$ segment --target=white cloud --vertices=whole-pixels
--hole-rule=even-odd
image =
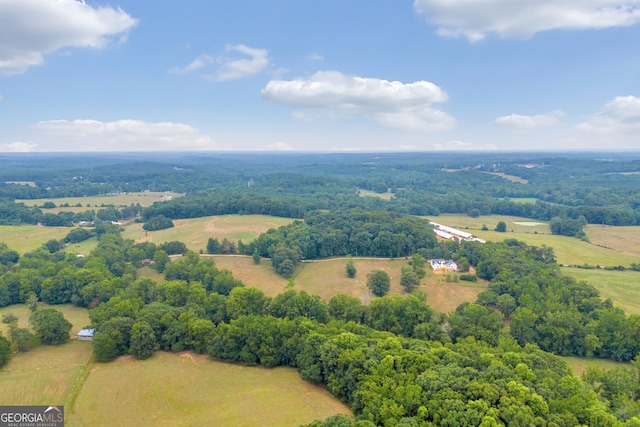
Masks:
[[[176,151],[199,150],[212,150],[217,148],[217,144],[207,135],[200,130],[186,124],[169,122],[147,122],[127,119],[110,122],[105,122],[94,120],[59,120],[43,121],[36,124],[35,128],[47,136],[49,140],[56,145],[48,147],[46,151]]]
[[[293,150],[293,148],[290,144],[283,142],[278,142],[271,144],[267,145],[267,149],[273,151],[289,151]]]
[[[308,58],[308,59],[316,61],[324,61],[324,56],[320,54],[313,52]]]
[[[615,140],[621,143],[631,139],[637,141],[640,136],[640,98],[633,96],[618,96],[603,106],[600,112],[592,116],[585,122],[578,125],[578,129],[585,133],[604,137],[608,140]]]
[[[69,0],[22,0],[16,1],[0,0],[0,74],[11,75],[23,73],[31,66],[41,65],[44,61],[43,55],[51,53],[65,47],[76,47],[103,48],[109,44],[115,36],[122,37],[139,22],[122,10],[105,6],[93,7],[83,1]]]
[[[3,101],[4,100],[4,96],[0,94],[0,101]]]
[[[193,61],[185,67],[175,67],[169,70],[175,74],[188,74],[198,70],[203,70],[202,77],[217,81],[225,81],[243,78],[260,73],[266,69],[270,63],[267,50],[252,48],[242,44],[238,45],[230,45],[226,46],[226,52],[237,52],[250,58],[243,58],[218,56],[218,57],[207,54],[200,55]]]
[[[33,151],[38,144],[31,143],[27,142],[16,141],[11,143],[0,144],[0,152],[29,152]]]
[[[455,127],[455,119],[447,113],[433,108],[432,104],[445,102],[448,98],[447,94],[439,87],[431,82],[421,81],[406,84],[396,81],[390,81],[378,79],[348,76],[336,71],[319,71],[307,79],[297,79],[289,81],[273,80],[261,91],[263,98],[271,102],[285,105],[304,110],[294,113],[297,117],[313,118],[314,113],[321,112],[330,117],[344,116],[351,117],[359,116],[375,119],[381,126],[403,129],[426,130],[447,130]]]
[[[505,38],[528,38],[538,32],[559,29],[582,30],[636,25],[640,20],[640,2],[636,0],[415,0],[414,9],[430,23],[437,26],[439,35],[455,37],[463,36],[472,41],[482,40],[487,34],[494,33]]]
[[[437,143],[433,144],[433,149],[441,151],[480,151],[493,150],[497,149],[497,146],[493,144],[487,144],[480,146],[476,146],[472,143],[458,140],[450,140],[444,143]]]
[[[528,116],[526,115],[513,114],[496,118],[495,123],[502,126],[512,127],[524,130],[531,130],[544,127],[551,127],[557,125],[560,117],[564,116],[564,112],[560,110],[556,110],[549,113]]]

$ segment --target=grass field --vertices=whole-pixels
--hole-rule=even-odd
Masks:
[[[246,367],[214,361],[205,356],[187,353],[179,354],[157,352],[150,360],[138,361],[130,357],[122,357],[108,364],[94,364],[72,409],[68,408],[68,426],[114,425],[131,426],[159,426],[190,425],[238,427],[243,426],[274,426],[290,427],[340,413],[350,414],[349,410],[325,390],[303,381],[295,370],[286,368],[269,369],[257,367]]]
[[[72,340],[68,343],[60,346],[40,346],[26,353],[17,353],[13,355],[11,360],[0,372],[0,403],[7,405],[64,405],[72,389],[81,378],[92,353],[91,343]],[[72,337],[83,327],[89,324],[88,311],[71,305],[52,306],[62,312],[67,320],[71,322],[73,326],[70,333]],[[11,313],[18,317],[20,327],[28,327],[28,318],[30,313],[25,305],[15,305],[0,309],[0,319],[4,314]],[[7,332],[7,325],[0,323],[0,328],[6,336]]]
[[[137,193],[124,193],[116,195],[108,195],[46,199],[32,199],[16,200],[16,202],[23,203],[28,206],[42,206],[45,202],[50,201],[54,203],[58,207],[62,204],[67,204],[76,209],[75,205],[81,204],[83,208],[79,211],[84,211],[89,207],[93,208],[103,206],[128,206],[132,204],[139,204],[144,207],[150,206],[155,202],[167,200],[168,197],[174,198],[182,196],[183,194],[168,192],[141,192]],[[45,212],[54,213],[64,210],[73,210],[70,208],[45,209]]]
[[[616,227],[590,224],[585,227],[585,232],[592,244],[601,246],[606,248],[610,248],[621,253],[630,254],[636,257],[640,258],[640,226],[624,226]]]
[[[21,255],[34,250],[41,246],[49,240],[54,239],[58,240],[63,238],[74,228],[68,227],[44,227],[33,225],[20,225],[12,226],[0,225],[0,242],[6,243],[8,247],[16,251]]]
[[[633,366],[629,363],[624,363],[603,359],[569,356],[560,356],[570,367],[576,376],[580,376],[586,371],[588,367],[595,367],[608,370],[618,367],[630,368]]]
[[[633,251],[640,250],[640,243],[625,242],[622,237],[625,230],[615,230],[619,227],[603,227],[590,225],[585,228],[585,232],[590,239],[595,235],[595,242],[585,242],[573,237],[551,235],[548,224],[521,217],[494,215],[474,218],[464,215],[447,215],[435,217],[429,217],[429,220],[466,231],[488,241],[501,241],[508,238],[514,238],[522,241],[530,245],[540,246],[545,245],[553,248],[559,264],[570,265],[580,265],[587,264],[604,266],[629,265],[637,260],[638,255]],[[640,227],[620,227],[627,229],[627,239],[632,240],[635,235],[640,239]],[[500,220],[507,224],[507,232],[503,233],[492,231]],[[607,234],[610,230],[617,237],[609,238]],[[489,231],[481,230],[483,224],[488,227]]]
[[[303,291],[313,295],[318,295],[325,301],[340,293],[358,298],[366,304],[374,297],[366,286],[366,277],[369,272],[378,269],[387,271],[391,279],[391,288],[389,294],[406,294],[399,283],[401,267],[407,264],[407,260],[369,259],[354,258],[354,264],[358,272],[354,280],[346,277],[345,258],[332,259],[301,263],[295,270],[292,290]],[[269,259],[263,259],[261,265],[254,265],[251,257],[244,257],[219,255],[214,257],[217,268],[229,270],[246,285],[260,289],[267,295],[272,297],[287,290],[288,280],[275,273]],[[437,274],[428,269],[420,288],[427,293],[427,301],[432,308],[445,313],[454,309],[463,302],[474,302],[478,294],[486,288],[485,283],[445,282],[445,276]]]
[[[640,314],[640,272],[630,271],[614,271],[598,269],[584,269],[563,267],[562,272],[567,275],[587,282],[597,289],[603,299],[611,298],[615,305],[620,307],[630,314]]]
[[[62,305],[55,305],[47,306],[54,308],[62,313],[68,321],[73,324],[71,332],[72,338],[82,327],[89,325],[88,310],[69,304],[64,304]],[[18,327],[29,328],[28,320],[31,313],[25,304],[18,304],[11,306],[0,308],[0,320],[5,314],[12,313],[18,318]],[[0,329],[6,337],[8,329],[6,324],[0,322]]]
[[[388,191],[384,193],[380,193],[368,190],[361,189],[357,189],[359,197],[374,197],[379,198],[385,200],[390,200],[393,196],[394,198],[394,193],[389,190]]]
[[[175,240],[182,241],[190,249],[196,251],[205,250],[209,238],[227,239],[231,241],[243,240],[248,243],[270,228],[276,228],[291,223],[293,219],[259,215],[225,215],[221,216],[212,216],[190,219],[173,220],[175,227],[169,229],[150,232],[146,232],[142,229],[143,223],[133,223],[126,226],[122,236],[126,239],[132,239],[138,242],[143,241],[152,241],[157,244]]]

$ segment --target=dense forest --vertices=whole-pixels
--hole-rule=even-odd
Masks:
[[[543,220],[562,218],[577,220],[582,216],[589,223],[615,225],[640,225],[640,159],[632,154],[568,154],[564,156],[536,154],[399,153],[355,154],[222,154],[188,155],[136,154],[95,157],[67,154],[54,155],[55,161],[44,155],[0,154],[0,200],[4,223],[43,223],[42,212],[11,203],[15,200],[52,197],[79,196],[148,190],[187,193],[186,197],[145,209],[142,214],[146,220],[161,214],[171,219],[221,214],[264,214],[302,219],[307,212],[322,209],[341,209],[359,207],[367,211],[378,210],[424,216],[436,216],[442,213],[487,214],[509,214]],[[357,189],[395,194],[390,200],[358,196]],[[528,198],[536,202],[524,204],[511,199]],[[121,215],[128,219],[130,211]],[[25,181],[34,185],[19,185]]]
[[[17,327],[9,315],[2,321],[11,325],[9,337],[0,337],[0,365],[7,362],[13,351],[28,351],[37,343],[57,345],[68,341],[69,329],[54,307],[68,302],[89,309],[90,325],[97,330],[92,343],[95,360],[105,363],[125,353],[144,360],[158,351],[193,351],[213,358],[251,365],[294,367],[306,381],[321,384],[351,408],[355,418],[338,415],[310,426],[577,426],[640,426],[640,315],[628,315],[590,285],[562,275],[551,248],[529,246],[512,238],[496,243],[437,241],[428,221],[415,215],[436,216],[442,212],[511,214],[551,220],[558,234],[578,235],[584,223],[633,224],[640,222],[639,160],[623,154],[596,160],[586,155],[555,157],[444,155],[375,154],[251,156],[225,155],[144,158],[140,155],[88,158],[78,170],[78,157],[61,154],[55,166],[38,157],[2,155],[0,205],[5,223],[46,223],[46,206],[29,208],[13,199],[93,194],[115,191],[167,190],[185,192],[187,196],[144,208],[137,206],[91,209],[94,228],[72,228],[66,237],[23,255],[0,243],[0,307],[25,303],[32,311],[34,333]],[[291,290],[270,298],[176,240],[159,245],[123,239],[115,219],[128,218],[144,221],[152,229],[172,226],[170,220],[226,213],[260,213],[300,219],[288,225],[267,231],[251,242],[208,241],[207,250],[212,253],[235,253],[270,258],[275,271],[288,277],[300,260],[352,255],[407,259],[406,276],[419,272],[417,261],[429,258],[451,258],[476,270],[472,278],[487,280],[488,286],[473,303],[464,303],[448,314],[435,312],[420,293],[378,297],[363,305],[360,299],[338,294],[326,302],[317,296]],[[610,370],[590,369],[579,378],[558,355],[590,356],[631,363],[629,367]],[[87,257],[62,250],[65,244],[96,236],[98,245]],[[139,268],[150,265],[163,275],[161,282],[135,276]],[[394,194],[394,198],[359,197],[357,189]],[[536,198],[536,203],[520,203],[510,198]],[[519,182],[509,181],[496,173],[519,177]],[[69,216],[65,225],[80,220]],[[29,180],[35,187],[16,183]]]

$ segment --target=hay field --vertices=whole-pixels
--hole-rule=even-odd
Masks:
[[[7,405],[64,405],[74,387],[82,378],[92,354],[91,343],[73,340],[69,343],[59,346],[39,346],[26,353],[15,353],[9,362],[0,372],[0,403]],[[52,306],[61,312],[74,325],[70,331],[72,338],[83,327],[89,324],[88,311],[71,305]],[[23,305],[15,305],[0,309],[0,317],[5,314],[12,313],[18,317],[20,327],[28,327],[29,310]],[[0,328],[6,336],[7,332],[7,325],[0,323]]]
[[[205,256],[214,258],[217,269],[226,269],[231,271],[234,277],[240,279],[246,286],[258,288],[263,291],[265,295],[273,297],[285,291],[288,283],[287,279],[277,274],[271,265],[270,259],[262,259],[261,264],[257,265],[253,264],[252,257],[248,256],[209,255]]]
[[[89,324],[88,310],[83,308],[78,307],[71,304],[53,305],[48,305],[42,304],[40,305],[54,308],[62,313],[69,322],[73,325],[70,333],[72,337],[81,329]],[[5,314],[12,313],[18,318],[18,326],[24,328],[29,328],[29,324],[28,320],[31,313],[25,304],[18,304],[0,308],[0,320]],[[0,322],[0,329],[6,338],[8,331],[8,325]]]
[[[559,264],[568,265],[580,265],[587,264],[604,266],[627,265],[637,261],[640,254],[640,244],[633,236],[640,238],[640,227],[605,227],[589,225],[584,229],[591,242],[585,242],[573,237],[555,235],[551,235],[548,224],[521,217],[494,215],[474,218],[464,215],[446,215],[435,217],[429,217],[429,220],[466,231],[488,241],[501,241],[512,237],[531,245],[540,246],[545,245],[553,248]],[[492,231],[498,221],[504,221],[507,226],[507,232],[503,233]],[[481,231],[483,223],[488,227],[489,231]],[[626,241],[623,236],[632,236],[626,238],[634,242]]]
[[[132,239],[138,242],[151,241],[157,244],[175,240],[182,241],[190,249],[196,251],[205,250],[209,238],[227,239],[231,241],[242,240],[247,243],[255,239],[262,233],[271,228],[276,228],[291,223],[293,219],[259,215],[224,215],[220,216],[211,216],[198,218],[173,220],[175,227],[169,229],[150,232],[146,232],[142,229],[143,223],[132,223],[124,227],[123,238]]]
[[[584,230],[592,244],[615,250],[625,254],[629,254],[634,256],[640,258],[640,226],[622,226],[616,227],[612,226],[588,224]]]
[[[79,209],[74,205],[81,204],[83,207],[81,211],[87,210],[89,207],[93,208],[103,206],[126,206],[139,204],[144,207],[150,206],[155,202],[165,201],[167,197],[175,198],[183,196],[183,194],[170,192],[138,192],[134,193],[123,193],[115,195],[106,195],[75,197],[36,199],[16,199],[16,202],[23,203],[28,206],[42,206],[45,202],[50,201],[54,203],[58,207],[62,204],[69,204],[72,208]],[[54,208],[57,210],[51,209],[46,209],[45,212],[55,213],[63,210],[74,211],[70,208]]]
[[[12,226],[4,225],[0,225],[0,242],[6,243],[8,247],[16,251],[22,255],[32,251],[40,247],[49,240],[54,239],[59,240],[65,237],[74,227],[45,227],[34,225],[18,225]]]
[[[640,272],[632,271],[615,271],[599,269],[590,269],[568,268],[562,267],[562,273],[587,282],[596,288],[600,292],[600,296],[604,299],[611,298],[615,305],[623,309],[630,314],[640,314]]]
[[[94,365],[67,417],[69,426],[111,425],[134,426],[159,426],[192,425],[233,427],[248,426],[277,426],[288,427],[306,423],[340,413],[350,414],[349,409],[323,389],[303,381],[295,370],[287,368],[268,369],[259,367],[245,367],[212,360],[205,356],[188,353],[179,354],[163,352],[157,352],[151,359],[139,361],[129,357],[121,357],[112,363]]]

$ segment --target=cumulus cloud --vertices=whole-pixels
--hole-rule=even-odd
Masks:
[[[105,122],[94,120],[60,120],[42,121],[36,124],[35,128],[47,136],[56,145],[48,148],[47,151],[175,151],[198,150],[212,150],[216,148],[216,143],[207,135],[200,130],[186,124],[169,122],[148,122],[127,119],[110,122]]]
[[[115,37],[122,38],[137,24],[137,20],[122,10],[106,6],[92,7],[83,1],[71,0],[30,0],[8,1],[0,1],[0,74],[11,75],[23,73],[30,67],[43,64],[44,56],[65,47],[86,47],[100,49],[108,45]]]
[[[598,113],[592,116],[585,122],[579,124],[578,129],[588,134],[600,135],[608,138],[621,140],[622,141],[628,137],[633,136],[637,139],[640,135],[640,98],[633,96],[618,96],[604,105]]]
[[[5,152],[29,152],[33,151],[38,144],[31,143],[27,142],[17,141],[10,143],[0,144],[0,151]]]
[[[252,48],[242,44],[238,45],[230,45],[226,46],[226,52],[238,53],[249,58],[244,58],[220,56],[214,56],[207,54],[200,55],[185,67],[175,67],[169,70],[175,74],[189,74],[198,70],[202,71],[201,77],[217,81],[225,81],[239,79],[251,76],[259,73],[263,71],[269,66],[270,62],[268,54],[268,50]]]
[[[640,3],[636,0],[473,0],[415,0],[413,8],[431,24],[438,26],[438,34],[445,36],[463,36],[472,41],[482,40],[487,34],[494,33],[504,38],[528,38],[538,32],[559,29],[579,30],[596,29],[634,25],[640,22]]]
[[[513,114],[496,118],[495,123],[502,126],[506,126],[524,130],[531,130],[544,127],[551,127],[557,125],[560,117],[564,116],[564,112],[560,110],[556,110],[549,113],[534,115],[525,115]]]
[[[345,116],[350,117],[365,117],[374,119],[382,126],[401,129],[428,130],[447,130],[455,127],[455,119],[447,113],[434,108],[432,104],[445,102],[448,98],[447,94],[439,87],[431,82],[421,81],[406,84],[402,82],[360,77],[348,76],[336,71],[319,71],[308,79],[282,80],[271,80],[261,92],[264,99],[271,102],[289,106],[302,110],[295,113],[297,117],[312,118],[314,114],[321,113],[331,117]]]
[[[320,54],[313,52],[308,58],[308,59],[316,61],[324,61],[324,56]]]

